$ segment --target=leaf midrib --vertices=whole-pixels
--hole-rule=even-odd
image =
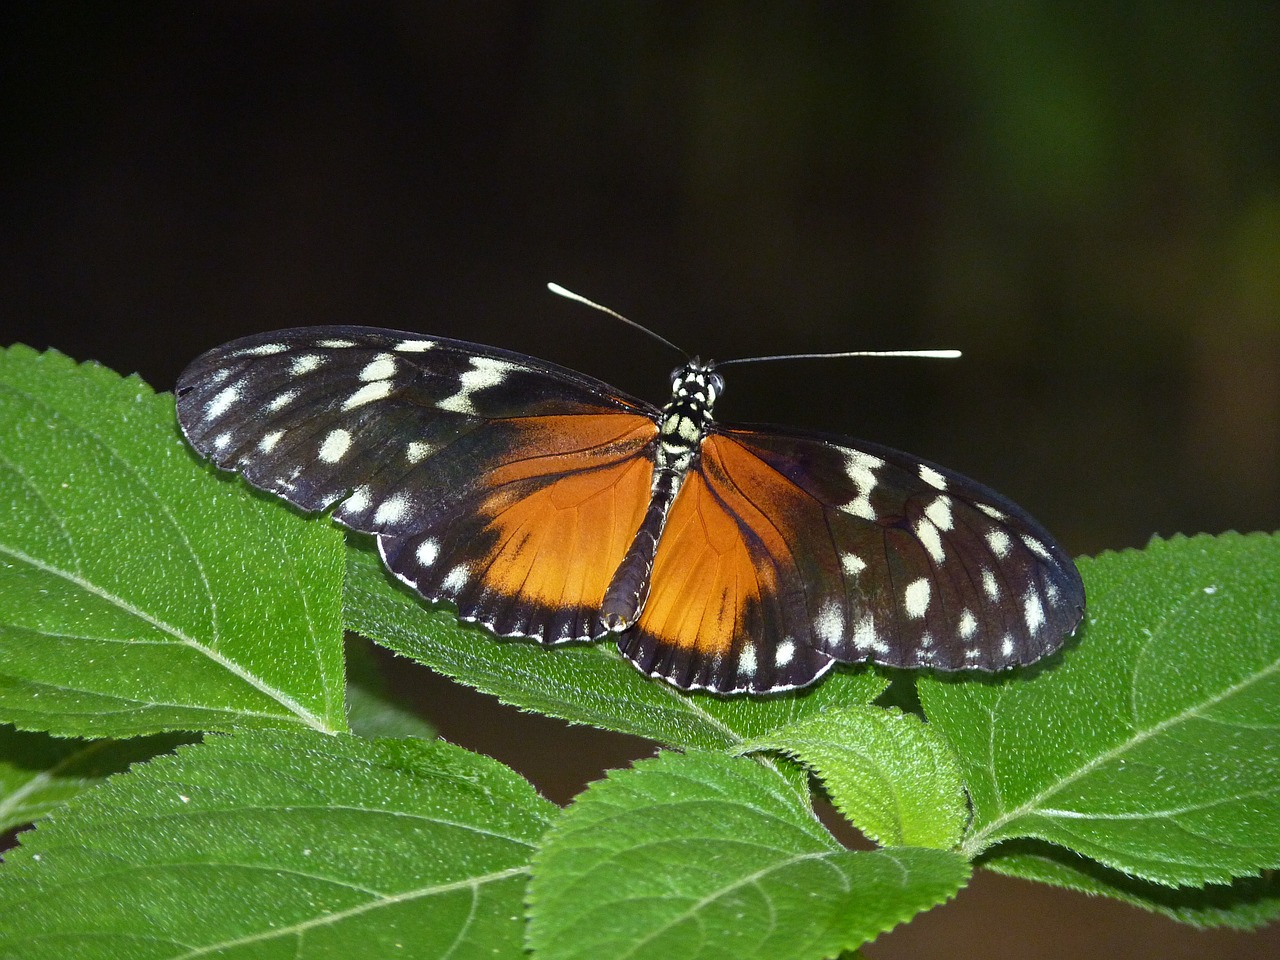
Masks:
[[[312,729],[324,733],[336,732],[318,716],[282,690],[269,684],[237,663],[190,636],[175,626],[143,610],[130,602],[75,573],[44,562],[17,549],[0,543],[0,555],[6,555],[39,571],[57,577],[98,598],[159,631],[210,660],[257,691],[278,703]]]
[[[1050,816],[1048,809],[1038,809],[1041,802],[1055,795],[1100,767],[1120,757],[1158,735],[1190,719],[1199,718],[1204,712],[1280,670],[1280,661],[1275,661],[1243,680],[1225,688],[1215,695],[1191,705],[1099,754],[1047,788],[1033,795],[1017,807],[1007,811],[973,834],[962,846],[962,851],[971,859],[987,848],[987,838],[1004,839],[998,835],[1002,827],[1022,816],[1033,813]]]

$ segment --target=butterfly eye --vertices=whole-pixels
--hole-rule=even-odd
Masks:
[[[725,384],[723,377],[718,373],[714,372],[709,375],[708,380],[712,400],[718,397],[723,393]]]

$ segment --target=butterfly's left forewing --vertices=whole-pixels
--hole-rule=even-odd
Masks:
[[[391,571],[428,599],[450,599],[464,619],[481,622],[500,634],[530,636],[551,643],[600,635],[599,601],[648,500],[655,410],[588,377],[517,354],[457,341],[360,327],[292,329],[246,338],[205,353],[183,373],[176,391],[180,425],[194,448],[220,466],[308,511],[334,507],[334,518],[354,529],[376,535],[380,552]]]

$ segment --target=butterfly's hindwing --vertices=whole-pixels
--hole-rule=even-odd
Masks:
[[[619,640],[621,650],[645,672],[681,686],[726,692],[783,690],[808,685],[832,667],[835,659],[807,641],[808,611],[785,546],[774,523],[731,486],[725,484],[704,444],[701,468],[690,473],[674,503],[658,549],[648,601],[637,624]]]
[[[648,606],[622,647],[645,670],[684,687],[760,692],[804,686],[838,662],[868,661],[899,667],[993,671],[1033,662],[1058,647],[1081,620],[1085,595],[1075,567],[1040,526],[1015,504],[962,475],[885,447],[774,429],[717,427],[702,443],[700,464],[680,492],[660,544]],[[695,574],[682,578],[679,568],[691,564]]]
[[[653,466],[645,453],[655,431],[649,418],[618,414],[580,419],[592,428],[590,437],[559,430],[540,420],[504,422],[525,436],[512,438],[511,448],[524,454],[482,472],[472,483],[462,479],[439,508],[406,524],[407,535],[379,529],[379,550],[390,569],[427,598],[455,602],[461,616],[505,636],[529,636],[551,643],[599,637],[604,631],[599,621],[600,604],[613,570],[619,565],[647,501]]]
[[[817,540],[821,545],[796,548],[815,565],[802,579],[812,597],[816,644],[842,661],[865,659],[892,666],[995,670],[1032,662],[1061,645],[1081,619],[1084,603],[1083,587],[1073,563],[1034,519],[1006,498],[960,474],[890,448],[793,432],[737,429],[724,432],[822,506],[824,525],[806,519],[788,525],[794,542]]]

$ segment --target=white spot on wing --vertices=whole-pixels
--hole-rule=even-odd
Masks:
[[[982,579],[984,591],[990,600],[995,601],[999,600],[1000,596],[1000,589],[999,584],[993,572],[989,570],[982,570]]]
[[[470,574],[469,570],[465,564],[460,564],[449,571],[441,584],[442,590],[448,594],[455,594],[463,589],[467,584]]]
[[[758,668],[755,646],[749,644],[743,648],[739,653],[738,660],[738,674],[741,676],[754,676]]]
[[[943,496],[938,496],[925,509],[924,513],[935,526],[942,531],[950,531],[954,524],[950,498]]]
[[[238,382],[225,388],[215,395],[205,408],[205,416],[209,421],[218,417],[241,398],[242,383]]]
[[[1039,595],[1033,590],[1028,592],[1024,599],[1024,619],[1030,632],[1034,634],[1045,624],[1044,610]]]
[[[285,431],[281,429],[269,433],[264,436],[259,443],[259,450],[264,453],[269,453],[277,444],[284,435]]]
[[[972,638],[975,634],[977,630],[977,622],[974,616],[970,610],[964,609],[962,612],[959,623],[959,633],[961,638],[966,641]]]
[[[1020,538],[1030,551],[1045,561],[1051,561],[1052,558],[1046,546],[1037,539],[1025,533],[1020,535]]]
[[[363,513],[371,505],[371,493],[368,485],[362,485],[355,488],[350,496],[342,505],[341,509],[344,514],[356,514]]]
[[[409,498],[403,493],[397,493],[379,504],[373,518],[376,524],[386,524],[400,522],[408,515],[410,504]]]
[[[394,387],[390,380],[379,380],[367,384],[348,397],[341,407],[344,411],[353,409],[367,403],[382,399],[389,395]]]
[[[1008,555],[1011,545],[1010,539],[1004,531],[999,529],[992,529],[987,533],[985,538],[989,547],[996,556],[1003,559]]]
[[[839,643],[843,637],[844,629],[844,620],[841,608],[835,602],[829,602],[823,606],[814,622],[814,631],[819,640],[830,646]]]
[[[911,618],[918,619],[924,617],[929,605],[931,597],[931,588],[928,579],[923,577],[914,581],[907,586],[903,594],[904,606],[907,613]]]
[[[415,553],[417,559],[420,564],[425,567],[431,567],[439,557],[440,545],[435,539],[426,539],[420,543]]]
[[[917,522],[914,529],[917,537],[935,563],[941,564],[945,559],[945,553],[942,545],[941,538],[938,528],[926,516],[920,518]]]
[[[876,520],[876,513],[870,502],[870,496],[876,485],[875,471],[884,465],[884,461],[872,455],[857,450],[845,450],[846,464],[846,473],[855,486],[856,492],[854,499],[838,508],[844,512],[869,520]]]
[[[318,454],[320,460],[327,463],[336,463],[346,454],[351,444],[351,434],[345,429],[337,428],[327,434],[320,447]]]
[[[841,555],[841,563],[845,574],[851,577],[856,577],[865,569],[867,565],[863,559],[857,555],[852,553],[845,553]]]
[[[266,407],[271,412],[277,412],[292,402],[298,395],[298,391],[294,390],[288,390],[276,396]]]
[[[360,372],[358,376],[361,381],[375,381],[388,379],[394,376],[397,370],[396,360],[390,355],[385,353],[379,355],[369,362]]]
[[[793,659],[795,652],[795,644],[793,640],[788,639],[779,643],[775,651],[775,665],[780,668],[787,666]]]
[[[215,437],[213,441],[213,447],[217,450],[222,450],[231,442],[231,435],[229,432],[225,432]]]
[[[1006,634],[1002,641],[1001,648],[1001,652],[1002,656],[1008,658],[1014,653],[1014,642],[1011,635]]]
[[[267,356],[283,352],[287,350],[288,346],[282,343],[274,342],[260,345],[240,351],[240,354],[246,356]]]
[[[432,453],[434,449],[432,445],[425,442],[417,441],[411,441],[406,448],[406,457],[410,464],[415,464],[420,462]]]
[[[939,490],[947,490],[947,485],[946,478],[940,473],[926,465],[921,464],[918,469],[919,475],[925,482]]]
[[[855,625],[852,639],[855,647],[860,650],[869,650],[883,654],[888,651],[888,647],[881,639],[875,627],[873,615],[867,614]]]
[[[428,339],[406,339],[395,345],[392,349],[397,352],[408,353],[416,353],[425,352],[436,347],[436,342]]]
[[[990,518],[1002,522],[1008,519],[1004,513],[992,506],[981,503],[976,503],[975,506]]]
[[[335,349],[347,348],[356,346],[355,342],[351,340],[338,338],[317,341],[318,345],[326,348]]]
[[[305,354],[296,358],[290,368],[291,375],[300,376],[309,373],[321,366],[325,359],[320,356],[315,354]]]
[[[456,393],[440,401],[438,408],[468,415],[473,415],[477,412],[472,402],[472,395],[481,390],[500,384],[508,373],[519,368],[509,362],[493,358],[476,356],[469,359],[472,369],[462,373],[459,378],[459,388]]]

